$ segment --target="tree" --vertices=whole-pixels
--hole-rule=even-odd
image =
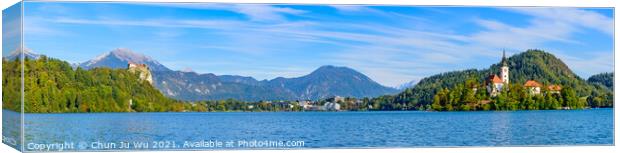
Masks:
[[[563,107],[578,108],[578,104],[579,100],[575,91],[570,87],[566,87],[561,90],[562,100],[563,98],[564,102]]]

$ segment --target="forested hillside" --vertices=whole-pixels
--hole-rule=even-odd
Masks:
[[[174,106],[183,108],[183,103],[180,103],[163,95],[155,88],[145,81],[138,79],[138,75],[123,69],[97,68],[86,70],[79,68],[74,70],[69,63],[56,59],[43,56],[35,60],[25,59],[25,78],[24,82],[25,98],[25,112],[36,113],[81,112],[122,112],[137,111],[141,112],[164,111],[175,111]],[[16,60],[12,61],[3,60],[3,80],[6,84],[3,88],[3,109],[19,110],[19,91],[14,89],[20,89],[12,86],[19,85],[19,61]],[[130,107],[130,100],[132,104]]]
[[[613,85],[614,78],[614,74],[612,73],[606,72],[608,73],[602,73],[594,75],[590,77],[589,77],[587,81],[590,83],[596,84],[600,84],[606,87],[611,90],[613,90],[614,83]]]

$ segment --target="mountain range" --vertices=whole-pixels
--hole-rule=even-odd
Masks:
[[[307,75],[294,78],[288,78],[280,77],[270,80],[265,80],[259,81],[251,77],[234,75],[216,75],[212,73],[207,73],[201,74],[189,71],[178,71],[172,70],[161,64],[148,56],[136,53],[128,49],[119,48],[101,55],[91,60],[79,64],[79,67],[87,69],[98,67],[121,68],[126,68],[129,62],[135,63],[146,64],[153,74],[154,86],[167,96],[181,100],[218,100],[230,98],[247,101],[274,100],[316,100],[328,98],[334,96],[357,97],[357,98],[378,96],[397,93],[399,90],[381,85],[363,74],[350,68],[327,65],[319,68]]]

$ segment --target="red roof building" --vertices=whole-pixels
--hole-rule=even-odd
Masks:
[[[533,95],[540,94],[541,92],[541,87],[542,85],[536,81],[532,80],[528,80],[524,85],[529,90],[530,94],[535,94]]]
[[[551,85],[546,88],[548,88],[548,92],[555,94],[559,94],[561,92],[562,88],[560,85]]]
[[[542,85],[536,81],[532,80],[528,80],[524,85],[526,87],[541,87]]]
[[[549,91],[561,91],[562,87],[558,85],[551,85],[547,87]]]
[[[487,79],[488,84],[487,87],[487,92],[493,97],[497,95],[502,89],[504,85],[502,78],[497,75],[490,75]]]
[[[503,83],[502,79],[498,76],[496,75],[493,75],[489,76],[489,81],[492,83]]]

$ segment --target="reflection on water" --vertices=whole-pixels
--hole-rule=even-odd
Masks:
[[[26,143],[54,143],[68,141],[76,142],[163,141],[173,141],[182,145],[184,141],[215,140],[301,140],[305,142],[304,148],[407,147],[470,146],[512,146],[535,145],[613,145],[613,109],[593,109],[591,110],[484,112],[273,112],[251,113],[108,113],[86,114],[26,114]]]

